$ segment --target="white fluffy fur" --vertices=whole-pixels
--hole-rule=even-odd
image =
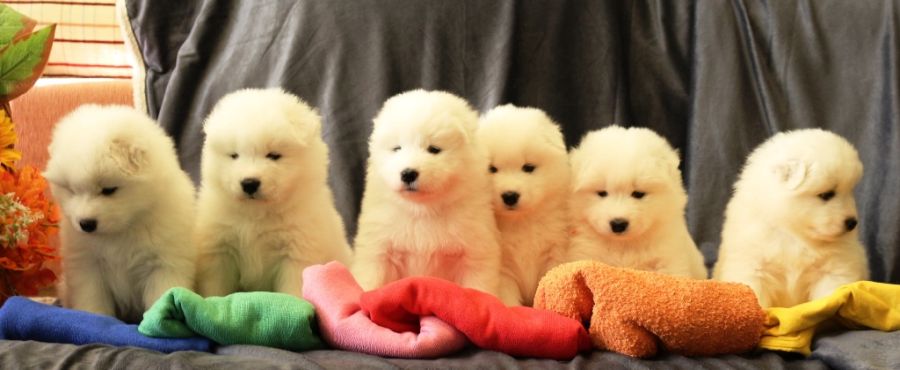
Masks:
[[[274,291],[301,296],[303,267],[335,260],[346,264],[350,262],[351,252],[345,238],[343,223],[334,206],[332,193],[327,184],[328,150],[320,136],[321,124],[318,114],[298,98],[278,89],[245,89],[227,95],[217,103],[204,125],[206,136],[202,156],[202,183],[198,201],[197,240],[201,253],[198,262],[198,285],[200,293],[206,296],[221,296],[237,291]],[[250,196],[242,190],[241,182],[247,179],[257,179],[260,183],[259,190]]]
[[[172,141],[153,120],[129,107],[88,105],[79,108],[62,119],[55,129],[49,149],[50,157],[45,175],[50,182],[53,195],[60,205],[64,215],[61,225],[61,233],[64,282],[62,288],[64,304],[69,307],[107,315],[113,315],[130,322],[139,321],[144,311],[169,288],[177,286],[193,288],[194,259],[195,253],[190,240],[194,211],[194,187],[188,176],[180,169]],[[96,230],[86,233],[79,224],[87,220],[96,220]],[[103,188],[117,190],[109,195],[102,195]]]
[[[374,119],[374,126],[370,141],[370,154],[358,233],[355,240],[355,259],[352,272],[364,289],[372,289],[406,276],[424,275],[440,277],[493,294],[497,293],[500,265],[498,234],[491,207],[491,186],[488,174],[488,156],[476,139],[477,115],[464,100],[445,92],[414,90],[389,98]],[[400,180],[403,169],[416,169],[419,173],[418,179],[408,187]],[[429,152],[429,147],[439,148],[437,155]]]
[[[503,259],[500,294],[505,300],[531,306],[538,283],[546,271],[560,261],[568,246],[568,203],[570,171],[567,151],[559,126],[540,110],[504,105],[487,112],[481,119],[477,137],[490,154],[493,189],[491,193],[496,221],[501,234],[501,243]],[[518,194],[518,198],[510,205],[502,199],[504,194]]]
[[[718,261],[714,273],[715,279],[745,283],[755,291],[762,306],[790,306],[827,295],[842,284],[868,279],[868,271],[865,251],[858,239],[856,227],[848,231],[845,222],[857,218],[853,189],[862,176],[863,168],[856,151],[846,140],[832,133],[817,129],[808,129],[776,134],[751,153],[742,172],[734,186],[735,192],[727,207]],[[834,197],[825,201],[818,195],[834,191]]]
[[[689,234],[684,217],[687,196],[682,184],[677,152],[659,135],[646,128],[626,128],[611,126],[586,135],[578,147],[571,152],[573,187],[571,206],[575,234],[572,238],[568,260],[594,259],[611,265],[704,279],[707,275],[702,256]],[[627,229],[618,234],[612,231],[611,222],[618,219],[628,221]],[[636,192],[646,194],[638,200]]]

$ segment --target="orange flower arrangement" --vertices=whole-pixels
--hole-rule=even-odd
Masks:
[[[7,170],[11,170],[15,162],[21,158],[21,153],[14,148],[17,138],[13,123],[4,109],[0,109],[0,167]]]
[[[51,285],[56,279],[56,275],[48,268],[47,263],[58,259],[57,249],[50,243],[50,238],[58,232],[59,213],[58,209],[45,194],[46,182],[35,168],[28,166],[16,172],[0,171],[0,248],[0,303],[12,295],[36,295],[39,289]]]
[[[17,136],[9,113],[10,107],[9,102],[29,90],[41,75],[47,63],[55,33],[55,23],[33,32],[38,22],[0,2],[0,60],[3,70],[3,79],[0,85],[0,305],[11,295],[36,295],[41,288],[48,286],[56,280],[56,275],[48,268],[48,263],[59,259],[55,245],[49,242],[58,231],[59,212],[46,195],[47,183],[33,166],[17,169],[15,163],[23,156],[15,147]]]
[[[12,122],[4,110],[0,109],[0,305],[11,295],[36,295],[41,288],[51,285],[56,279],[56,275],[48,268],[47,263],[59,259],[56,249],[50,242],[50,237],[58,231],[59,211],[46,195],[47,183],[36,169],[29,166],[16,171],[15,162],[22,156],[14,147],[17,139]]]

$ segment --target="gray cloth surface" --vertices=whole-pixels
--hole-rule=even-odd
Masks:
[[[331,150],[330,182],[350,240],[355,233],[372,118],[387,97],[412,88],[443,89],[463,96],[482,112],[499,104],[510,103],[544,109],[562,125],[568,145],[575,145],[585,132],[614,123],[647,126],[664,135],[682,153],[684,178],[690,199],[687,211],[690,230],[710,266],[716,258],[724,209],[734,181],[749,151],[773,133],[794,128],[821,127],[841,134],[856,145],[867,170],[856,191],[861,220],[860,235],[869,252],[873,280],[900,283],[900,114],[900,63],[898,59],[900,8],[897,1],[596,1],[586,0],[518,1],[436,0],[232,1],[129,0],[124,3],[146,66],[148,109],[175,138],[183,166],[198,180],[203,120],[219,97],[240,88],[282,86],[320,109],[324,122],[323,135]]]
[[[828,368],[857,370],[870,369],[900,369],[900,332],[884,332],[868,330],[823,333],[814,340],[812,354],[807,360],[795,354],[782,355],[772,352],[763,352],[738,356],[700,357],[694,358],[672,355],[665,355],[649,360],[637,360],[613,353],[597,351],[580,355],[570,361],[516,358],[497,352],[469,349],[449,357],[431,360],[394,359],[336,350],[321,350],[298,353],[266,347],[243,345],[224,346],[217,348],[214,354],[198,352],[178,352],[167,354],[131,347],[117,347],[93,344],[81,346],[27,341],[0,340],[0,369],[25,368],[60,369],[66,368],[141,369],[206,369],[223,368],[282,369],[320,369],[370,368],[381,369],[408,368],[457,368],[462,369],[483,368],[566,369],[584,368],[663,369],[824,369]]]
[[[773,369],[827,369],[826,365],[816,360],[805,360],[797,358],[784,358],[774,353],[740,356],[724,356],[712,358],[691,358],[680,356],[664,356],[651,360],[638,360],[610,352],[595,352],[581,355],[570,361],[560,361],[544,359],[524,359],[512,357],[498,352],[469,349],[450,357],[430,360],[400,359],[384,358],[362,354],[337,351],[313,351],[299,354],[270,348],[253,346],[231,346],[220,348],[218,353],[241,356],[283,360],[291,363],[296,358],[313,361],[326,368],[357,368],[361,367],[382,369],[409,368],[473,369],[478,368],[511,369],[574,369],[585,368],[608,369]]]
[[[20,341],[0,340],[0,368],[5,369],[136,369],[228,369],[232,368],[253,369],[287,369],[314,368],[314,364],[292,363],[257,358],[221,355],[189,351],[168,354],[132,347],[115,347],[95,344],[83,345],[58,344],[28,341]]]
[[[576,369],[580,368],[621,369],[803,369],[816,370],[829,368],[822,361],[814,359],[785,358],[773,353],[766,353],[743,356],[726,356],[711,358],[690,358],[678,356],[665,356],[652,360],[637,360],[609,352],[595,352],[579,356],[570,361],[562,361],[531,359],[518,359],[498,352],[469,350],[450,357],[432,360],[417,360],[385,358],[344,351],[324,350],[296,353],[272,348],[242,345],[221,347],[216,354],[196,352],[179,352],[167,354],[129,347],[113,347],[101,345],[74,345],[16,341],[0,341],[0,368],[7,369],[29,368],[52,369],[84,368],[99,369],[332,369],[388,369],[421,368],[471,369],[480,368],[515,369]]]
[[[831,368],[838,369],[858,370],[873,369],[900,369],[900,332],[887,333],[867,330],[865,331],[855,331],[837,332],[820,335],[814,343],[812,359],[816,359],[828,364]]]

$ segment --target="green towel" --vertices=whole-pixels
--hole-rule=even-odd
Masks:
[[[288,294],[268,292],[256,292],[236,293],[223,297],[214,297],[204,298],[188,289],[176,287],[169,290],[145,313],[138,329],[142,334],[153,337],[181,338],[201,335],[223,345],[236,344],[251,344],[297,351],[322,348],[323,343],[315,331],[317,324],[314,308],[309,302]]]

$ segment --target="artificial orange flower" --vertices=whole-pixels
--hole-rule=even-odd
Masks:
[[[47,183],[34,167],[27,166],[16,172],[0,171],[0,248],[0,301],[12,294],[34,295],[40,288],[50,285],[56,280],[56,276],[45,263],[59,259],[55,246],[50,243],[50,238],[58,232],[59,210],[46,195]]]
[[[17,136],[14,129],[14,125],[4,109],[0,109],[0,166],[1,166],[8,170],[13,169],[15,162],[21,159],[21,153],[17,150],[13,148],[17,140]]]

